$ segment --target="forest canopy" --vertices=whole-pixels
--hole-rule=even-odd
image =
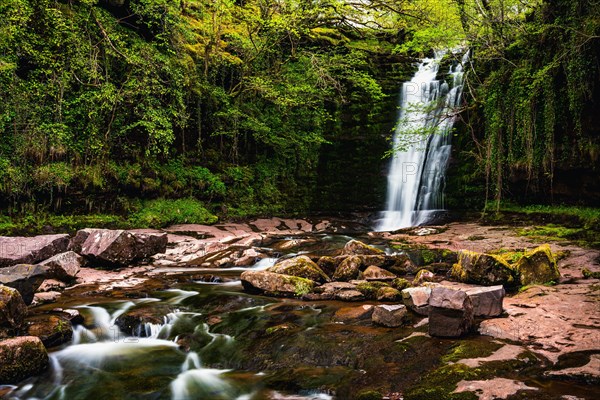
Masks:
[[[507,161],[526,168],[532,178],[537,172],[552,175],[559,135],[576,142],[580,149],[597,146],[595,139],[584,139],[582,107],[592,96],[598,76],[598,9],[591,0],[524,1],[520,0],[322,0],[306,1],[284,0],[4,0],[0,6],[0,85],[3,96],[0,108],[0,199],[10,215],[38,211],[76,212],[87,211],[128,213],[140,210],[142,199],[195,198],[213,210],[230,216],[310,210],[321,147],[347,133],[350,126],[374,126],[390,100],[389,81],[410,75],[415,60],[436,49],[471,48],[473,55],[468,88],[474,134],[469,153],[477,167],[468,173],[487,180],[488,197],[502,197]],[[510,115],[508,121],[498,121],[498,115]]]

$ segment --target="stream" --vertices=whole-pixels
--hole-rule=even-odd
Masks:
[[[433,338],[426,335],[427,327],[422,324],[423,317],[411,314],[408,326],[397,328],[378,327],[367,321],[338,322],[332,317],[340,308],[375,302],[347,303],[332,301],[305,302],[300,300],[251,295],[244,292],[238,276],[247,269],[264,269],[275,263],[276,258],[266,258],[247,268],[211,269],[194,266],[160,267],[152,270],[152,276],[141,285],[104,292],[93,285],[78,285],[64,292],[57,303],[38,306],[33,310],[40,313],[59,308],[77,309],[84,318],[83,323],[74,325],[71,343],[50,349],[51,368],[41,376],[29,379],[14,387],[2,398],[11,399],[205,399],[257,400],[261,399],[316,400],[356,398],[357,394],[371,388],[382,389],[382,393],[400,393],[443,364],[443,359],[465,343],[486,354],[499,346],[491,339],[477,334],[462,340]],[[352,237],[344,235],[313,234],[278,238],[269,249],[285,258],[300,254],[321,255],[334,254]],[[538,359],[521,364],[514,371],[503,371],[504,375],[517,377],[551,398],[566,394],[576,394],[592,399],[594,388],[538,379],[545,360]],[[126,315],[134,315],[146,321],[124,329]],[[396,250],[380,245],[388,254]]]

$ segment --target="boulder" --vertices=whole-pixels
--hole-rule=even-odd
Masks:
[[[429,300],[429,333],[431,336],[446,337],[459,337],[465,335],[472,329],[473,323],[473,306],[471,300],[465,291],[452,289],[444,287],[436,287],[432,289],[431,296]]]
[[[343,259],[344,258],[338,257],[334,258],[334,257],[327,256],[323,256],[317,261],[317,265],[320,267],[323,272],[329,276],[332,276],[335,272],[336,269],[339,264]]]
[[[4,340],[0,341],[0,361],[0,384],[6,384],[17,383],[29,377],[37,375],[44,371],[49,366],[49,361],[47,352],[42,342],[38,337],[24,336]]]
[[[28,306],[32,302],[35,292],[45,279],[47,274],[47,268],[38,265],[21,264],[0,269],[0,284],[14,288],[19,292],[24,301]]]
[[[168,235],[164,232],[147,232],[131,230],[127,232],[132,234],[135,240],[135,260],[140,259],[148,258],[156,254],[165,253],[168,242]]]
[[[361,263],[363,267],[372,266],[381,267],[393,265],[395,263],[395,259],[384,255],[359,255],[355,257],[359,257],[361,259]]]
[[[335,281],[347,281],[352,280],[357,278],[360,272],[360,267],[362,263],[361,259],[356,256],[350,256],[343,260],[336,269],[336,270],[332,278]]]
[[[404,304],[410,309],[418,314],[423,315],[428,315],[429,311],[429,301],[431,294],[432,289],[428,287],[418,287],[414,288],[410,288],[402,290],[402,296]]]
[[[290,259],[284,260],[267,269],[268,272],[270,272],[299,277],[309,279],[316,282],[327,282],[331,279],[322,271],[320,267],[307,256],[300,256]]]
[[[398,275],[402,275],[415,273],[418,269],[409,256],[405,254],[398,254],[391,256],[386,256],[386,259],[389,260],[386,264],[386,268],[390,271]]]
[[[250,266],[254,265],[257,261],[261,259],[261,253],[257,252],[254,248],[250,248],[243,251],[235,261],[234,264],[236,266]]]
[[[345,290],[339,292],[335,294],[335,298],[336,300],[345,301],[361,301],[365,299],[365,297],[360,291],[356,290]]]
[[[22,327],[24,319],[27,314],[27,307],[18,291],[13,288],[1,285],[0,286],[0,338],[9,336]]]
[[[362,321],[366,320],[370,320],[373,313],[374,307],[373,305],[361,305],[363,306],[351,307],[344,307],[337,310],[333,317],[334,321],[343,322]]]
[[[385,252],[372,246],[366,244],[357,240],[352,240],[347,242],[342,251],[342,254],[347,255],[384,255]]]
[[[377,291],[376,298],[379,301],[387,301],[389,302],[394,301],[394,302],[403,300],[402,299],[402,295],[400,291],[394,288],[390,287],[382,287]]]
[[[71,322],[64,316],[57,314],[39,314],[28,317],[26,320],[27,326],[27,335],[38,337],[47,348],[57,346],[68,342],[71,340],[73,333],[73,328]]]
[[[43,235],[31,237],[0,237],[0,268],[20,264],[33,264],[49,258],[59,253],[66,251],[69,243],[69,235],[65,234],[58,234],[56,235]]]
[[[435,279],[435,274],[432,272],[426,269],[423,269],[419,270],[412,283],[413,286],[417,286],[422,284],[426,282],[431,282]]]
[[[501,315],[503,311],[503,300],[505,295],[505,291],[502,285],[496,285],[498,286],[484,287],[480,287],[470,288],[465,291],[471,300],[473,307],[474,316],[479,317],[495,317]]]
[[[59,292],[64,290],[67,286],[67,284],[62,281],[61,281],[54,279],[45,279],[40,286],[37,291],[38,293],[42,292],[59,291]]]
[[[96,229],[84,229],[77,232],[68,249],[77,252],[97,264],[105,266],[122,266],[127,265],[136,260],[146,258],[158,253],[165,253],[168,239],[166,233],[148,233],[120,230]]]
[[[56,308],[51,311],[59,314],[68,320],[73,325],[83,324],[84,323],[84,319],[79,310],[75,309],[68,309]]]
[[[404,324],[407,316],[407,308],[403,305],[379,305],[375,307],[372,316],[372,320],[374,323],[388,327],[398,327]]]
[[[453,267],[451,273],[451,277],[461,282],[470,283],[488,286],[501,284],[511,286],[516,283],[514,270],[505,260],[498,256],[474,252],[466,250],[460,250],[458,253],[458,261]]]
[[[313,292],[309,294],[306,298],[306,300],[330,300],[338,298],[338,294],[344,291],[356,291],[356,285],[346,282],[329,282],[315,288]]]
[[[72,251],[62,253],[58,254],[38,264],[39,265],[47,268],[48,276],[50,278],[66,282],[69,282],[74,280],[79,272],[84,260],[80,255]]]
[[[362,274],[362,278],[368,281],[387,280],[392,280],[398,277],[396,275],[386,270],[376,266],[370,265]]]
[[[524,286],[534,284],[542,284],[552,282],[557,282],[560,277],[560,273],[557,264],[556,259],[547,243],[532,250],[525,252],[523,256],[516,262],[514,266],[519,276],[520,284]]]
[[[392,279],[391,286],[400,291],[411,287],[413,285],[409,281],[403,278],[397,278],[393,280]]]
[[[360,291],[367,299],[376,299],[378,293],[381,288],[390,286],[387,283],[379,281],[367,281],[363,280],[361,281],[351,281],[350,283],[356,284],[356,290]]]
[[[165,316],[173,311],[169,306],[165,305],[158,306],[152,304],[129,310],[115,318],[115,325],[118,326],[121,331],[128,335],[142,337],[146,337],[150,336],[152,332],[149,328],[151,324],[155,325],[164,324],[165,320]]]
[[[263,292],[267,294],[290,296],[301,296],[310,292],[316,285],[314,281],[308,279],[265,271],[244,271],[241,275],[242,284],[245,290],[252,292]]]

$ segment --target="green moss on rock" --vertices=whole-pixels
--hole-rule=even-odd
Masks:
[[[542,284],[555,282],[560,278],[560,274],[556,260],[548,243],[529,251],[526,251],[520,259],[514,264],[514,268],[519,275],[519,280],[521,285]]]
[[[356,289],[364,295],[368,299],[376,299],[378,295],[379,289],[390,286],[387,283],[374,281],[372,282],[362,282],[357,285]]]
[[[513,286],[516,282],[516,275],[514,270],[506,260],[497,255],[479,253],[467,250],[461,250],[458,254],[458,262],[454,264],[451,273],[451,277],[461,282],[485,285],[488,286],[502,284],[508,286]]]
[[[266,271],[309,279],[318,282],[327,282],[331,280],[316,263],[306,256],[300,256],[288,260],[284,260],[270,268]]]
[[[413,286],[412,285],[407,279],[401,278],[397,278],[393,280],[392,279],[391,286],[394,288],[400,291]]]

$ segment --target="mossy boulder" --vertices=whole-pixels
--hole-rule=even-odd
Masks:
[[[360,272],[360,268],[362,264],[361,258],[357,256],[351,256],[346,258],[340,263],[332,277],[334,281],[349,281],[357,278]]]
[[[357,284],[356,286],[356,290],[363,294],[365,298],[370,299],[376,299],[380,289],[385,287],[389,287],[388,283],[373,281],[375,282],[369,282],[365,281]]]
[[[48,367],[49,361],[47,352],[42,342],[38,337],[27,336],[13,338],[0,341],[0,384],[6,384],[17,383],[29,377],[40,374]]]
[[[267,294],[267,295],[299,297],[312,291],[316,284],[314,281],[307,279],[289,275],[284,275],[266,271],[246,271],[241,274],[241,279],[244,289],[250,292]]]
[[[300,256],[290,259],[284,260],[269,268],[267,271],[281,274],[294,276],[309,279],[313,281],[322,283],[331,281],[330,279],[320,267],[307,256]]]
[[[357,240],[351,240],[344,246],[342,254],[347,255],[384,255],[385,252],[372,246],[366,244]]]
[[[337,267],[344,258],[327,256],[322,256],[317,262],[317,264],[322,271],[329,276],[331,276],[334,274]]]
[[[398,277],[396,275],[382,268],[372,265],[368,267],[362,273],[362,278],[368,281],[388,280],[390,281]]]
[[[458,253],[458,261],[453,267],[451,273],[451,277],[460,282],[470,283],[484,285],[499,285],[514,286],[517,282],[515,271],[508,262],[498,255],[485,254],[461,249]]]
[[[560,274],[556,260],[548,244],[545,244],[529,251],[526,251],[520,259],[514,264],[514,268],[517,272],[519,276],[520,285],[542,284],[551,282],[555,282],[560,278]]]
[[[8,336],[20,328],[23,324],[24,318],[27,313],[27,307],[18,291],[16,289],[1,285],[0,286],[0,338]]]
[[[430,282],[434,281],[435,275],[434,273],[426,269],[423,269],[419,270],[413,281],[412,285],[414,286],[418,286],[426,282]]]
[[[376,299],[379,301],[397,302],[402,300],[402,295],[400,291],[394,288],[390,287],[382,287],[377,291],[376,295]]]
[[[398,275],[411,274],[417,272],[418,268],[408,255],[404,254],[397,254],[399,255],[387,256],[387,258],[391,260],[390,266],[386,266],[386,269]]]
[[[400,291],[412,287],[412,284],[407,279],[403,278],[397,278],[393,280],[392,279],[391,286],[394,288]]]
[[[60,345],[70,341],[73,334],[73,330],[71,322],[66,318],[61,315],[55,314],[39,314],[28,317],[26,321],[27,325],[27,334],[30,336],[34,336],[41,339],[45,347],[52,347]]]

